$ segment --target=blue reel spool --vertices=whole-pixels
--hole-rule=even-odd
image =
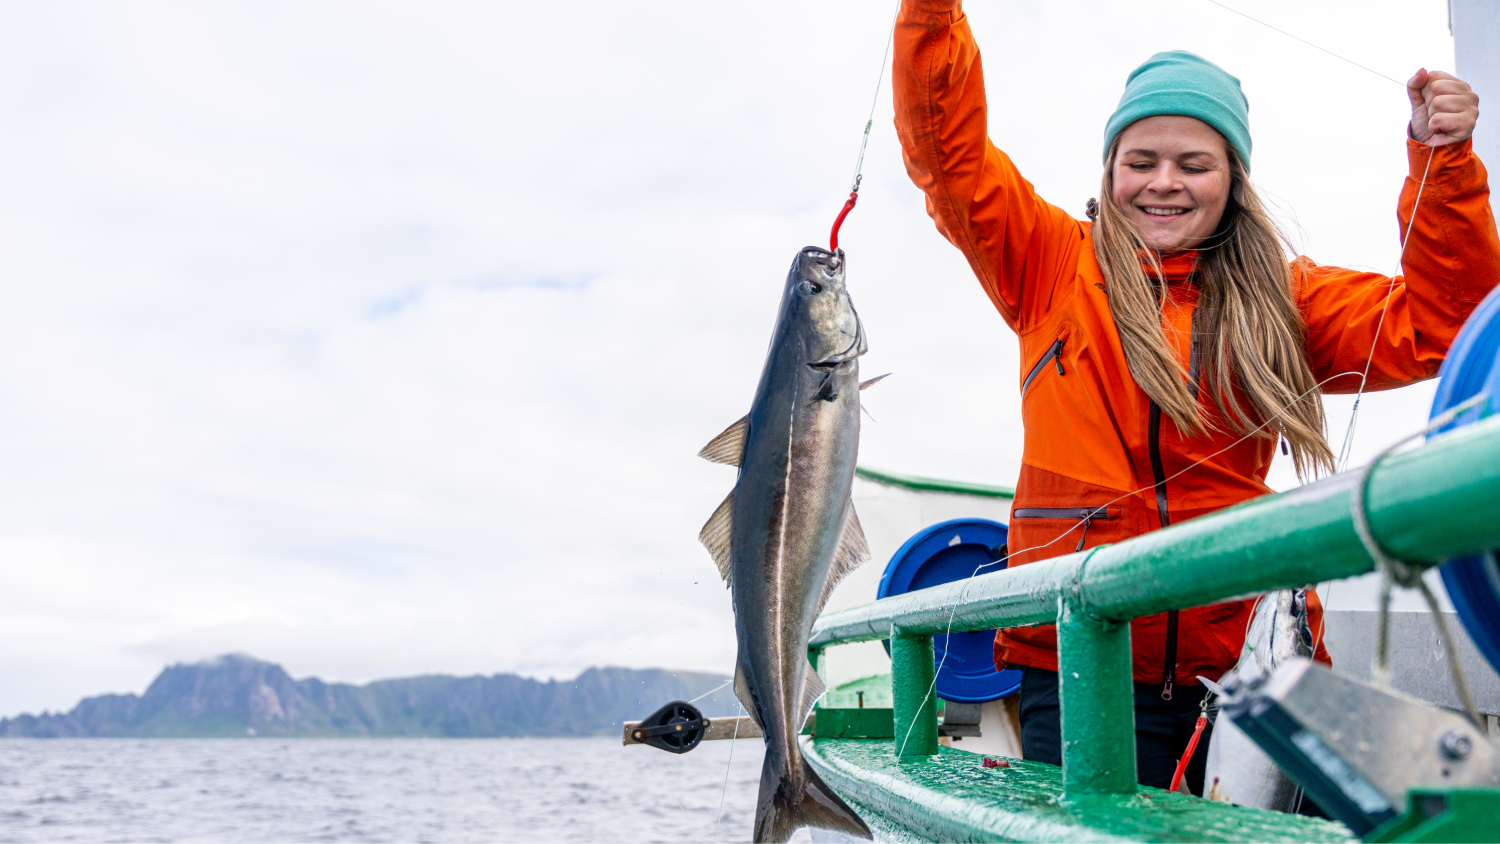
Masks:
[[[1476,309],[1457,337],[1440,371],[1440,381],[1431,413],[1432,417],[1484,391],[1489,397],[1488,403],[1466,411],[1441,431],[1451,430],[1500,411],[1500,288],[1491,292]],[[1440,569],[1446,590],[1463,625],[1490,664],[1500,671],[1500,569],[1494,553],[1449,560]]]
[[[1004,569],[1007,563],[995,561],[1001,547],[1007,544],[1008,530],[1004,524],[987,519],[963,518],[938,523],[916,533],[896,553],[887,565],[876,596],[882,598],[969,578],[978,569],[981,574]],[[996,630],[975,632],[961,632],[933,636],[936,663],[942,666],[936,678],[936,694],[944,699],[964,703],[983,703],[1015,693],[1020,687],[1020,672],[1016,670],[997,671],[993,662],[993,648]]]

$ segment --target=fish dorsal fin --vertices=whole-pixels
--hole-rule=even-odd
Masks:
[[[872,386],[882,380],[890,376],[891,372],[869,379],[860,383],[858,389],[862,391]]]
[[[810,663],[805,663],[805,674],[802,695],[799,707],[797,729],[799,733],[806,722],[808,717],[817,701],[827,692],[826,685]]]
[[[711,462],[736,466],[740,465],[749,427],[748,416],[738,420],[714,438],[700,450],[698,456]]]
[[[731,572],[732,521],[734,494],[732,490],[711,516],[700,531],[699,539],[712,556],[722,577],[728,586]]]
[[[830,567],[817,608],[819,615],[838,583],[849,573],[871,559],[872,555],[852,502],[846,504],[849,515],[839,544]]]
[[[751,693],[748,680],[744,672],[744,663],[743,659],[737,659],[734,680],[734,691],[741,705],[757,726],[764,732],[764,725],[761,720],[754,698]]]

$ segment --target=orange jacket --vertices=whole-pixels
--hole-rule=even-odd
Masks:
[[[1011,566],[1121,540],[1271,492],[1264,480],[1277,447],[1274,438],[1241,438],[1208,401],[1207,416],[1223,432],[1194,438],[1182,434],[1132,380],[1113,321],[1088,224],[1041,200],[1008,157],[986,139],[986,105],[979,52],[957,0],[908,0],[901,11],[895,36],[894,88],[896,125],[909,175],[925,193],[928,212],[943,235],[963,252],[998,311],[1020,339],[1024,453],[1010,527]],[[1319,382],[1350,372],[1325,384],[1326,392],[1355,392],[1366,361],[1371,362],[1368,389],[1389,388],[1433,377],[1466,316],[1500,278],[1500,243],[1489,205],[1485,170],[1467,142],[1434,148],[1408,141],[1411,176],[1404,184],[1397,209],[1402,232],[1406,231],[1423,168],[1432,160],[1403,263],[1404,278],[1320,266],[1301,256],[1292,263],[1294,285],[1307,326],[1307,355]],[[1235,664],[1243,641],[1252,602],[1237,601],[1138,619],[1132,623],[1133,677],[1139,683],[1195,683],[1198,674],[1216,679]],[[1172,296],[1163,308],[1164,324],[1186,366],[1197,290],[1189,280],[1196,255],[1188,252],[1165,261]],[[1039,627],[1001,631],[995,645],[996,662],[1056,670],[1055,629]],[[1310,599],[1314,632],[1321,630],[1321,606]]]

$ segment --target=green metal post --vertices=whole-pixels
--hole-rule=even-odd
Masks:
[[[827,647],[814,645],[808,648],[808,659],[810,663],[815,671],[820,669],[820,661]]]
[[[891,639],[892,683],[894,718],[894,734],[898,756],[904,758],[936,755],[939,751],[935,688],[935,664],[933,644],[931,635],[907,635],[896,629]]]
[[[1136,790],[1137,767],[1135,753],[1132,668],[1129,624],[1099,620],[1062,601],[1057,625],[1062,737],[1063,790],[1068,797],[1089,794],[1130,794]]]

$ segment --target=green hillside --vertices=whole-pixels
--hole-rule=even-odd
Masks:
[[[464,677],[437,675],[377,681],[364,685],[326,683],[316,678],[293,680],[281,666],[240,655],[226,655],[210,661],[166,667],[142,695],[106,695],[84,699],[70,712],[0,719],[0,737],[158,737],[333,736],[491,737],[616,735],[623,721],[640,719],[670,700],[690,700],[725,683],[726,676],[655,669],[591,668],[569,681],[541,681],[510,674]],[[697,703],[711,716],[736,714],[734,697],[727,687]]]

